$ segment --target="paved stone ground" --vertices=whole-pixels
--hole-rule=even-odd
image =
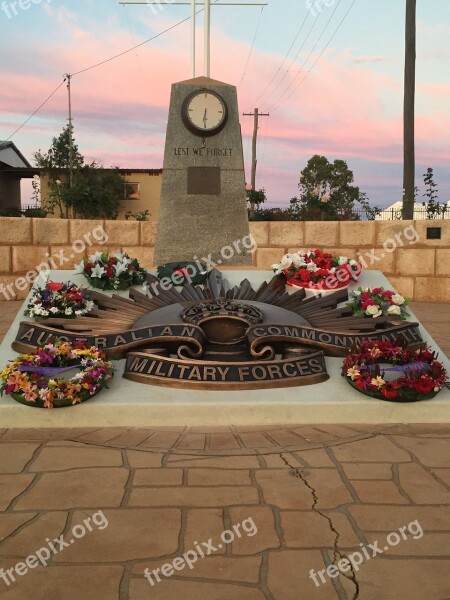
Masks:
[[[0,570],[0,597],[9,600],[133,600],[357,600],[450,600],[450,425],[347,425],[237,427],[199,427],[0,430]],[[450,332],[442,326],[443,311],[436,313],[434,336],[444,348]],[[5,330],[19,306],[1,303],[0,326]],[[190,570],[179,558],[199,548],[207,557],[198,559]],[[31,557],[39,550],[43,561],[49,556],[47,569]],[[430,329],[432,312],[426,306],[426,326]],[[341,561],[352,554],[356,567]],[[143,576],[148,567],[153,585]],[[345,572],[335,577],[337,563]],[[318,587],[310,576],[312,568]]]
[[[422,303],[416,302],[412,303],[411,307],[413,311],[424,326],[448,357],[450,357],[450,297],[448,304],[440,304]]]
[[[299,600],[364,599],[447,600],[450,596],[450,425],[341,426],[328,426],[207,428],[2,430],[0,440],[0,568],[17,570],[4,575],[10,586],[0,579],[0,595],[7,600],[145,600]],[[153,586],[144,577],[144,569],[156,570],[199,545],[204,553],[212,553],[189,568],[176,561],[177,570],[169,577],[151,575]],[[354,552],[356,567],[341,563],[346,573],[331,579],[323,570],[329,568]],[[50,558],[47,569],[30,558],[31,570],[21,563],[44,546]],[[241,524],[231,544],[221,533]],[[311,568],[316,572],[318,588],[309,576]]]

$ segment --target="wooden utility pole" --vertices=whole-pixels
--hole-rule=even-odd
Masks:
[[[67,81],[68,97],[68,107],[69,111],[68,115],[69,133],[69,187],[72,188],[73,186],[73,132],[72,118],[71,95],[71,74],[66,74]]]
[[[255,108],[253,113],[243,113],[244,116],[254,116],[254,124],[252,144],[252,158],[251,181],[251,189],[256,192],[256,179],[257,157],[257,140],[259,125],[259,116],[270,116],[270,113],[260,113],[258,108]],[[254,203],[255,202],[251,201],[250,206],[250,216],[252,217],[254,214]]]
[[[67,79],[68,99],[68,111],[69,109],[68,118],[69,147],[69,188],[73,188],[73,128],[72,117],[71,94],[71,74],[66,74]],[[70,207],[66,206],[66,218],[69,218],[69,208]]]
[[[404,191],[403,204],[403,219],[414,219],[415,188],[415,88],[416,54],[416,0],[406,0],[405,54],[404,104],[404,161],[403,184]]]

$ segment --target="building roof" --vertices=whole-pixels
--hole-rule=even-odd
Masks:
[[[394,219],[398,219],[403,207],[403,201],[397,201],[388,207],[384,208],[375,218],[377,220],[384,220],[386,216],[390,216]],[[425,218],[427,209],[427,202],[414,202],[414,208],[413,219],[421,219]],[[450,200],[447,204],[448,210],[442,216],[443,219],[450,219]],[[441,203],[441,205],[445,205],[445,203]]]
[[[99,167],[99,170],[107,171],[111,171],[113,172],[117,171],[122,174],[140,173],[157,174],[161,174],[163,169],[152,169],[130,168],[123,168],[109,167],[107,168],[103,167]],[[60,169],[52,169],[52,171],[57,171],[62,173],[66,172],[67,174],[69,170],[65,168]],[[38,171],[45,173],[49,169],[43,168],[38,168]],[[88,164],[84,166],[89,166]]]
[[[24,167],[31,168],[32,166],[12,141],[1,141],[0,139],[0,151],[6,149],[11,148],[23,162],[24,163]]]
[[[32,167],[30,164],[29,167],[12,167],[0,161],[0,171],[14,173],[21,176],[26,177],[31,177],[45,173],[47,169],[36,167]],[[123,169],[107,168],[101,170],[110,171],[117,171],[123,175],[137,173],[146,173],[154,175],[158,175],[162,173],[162,169],[139,169],[135,168]],[[68,172],[68,169],[60,169],[61,172]]]

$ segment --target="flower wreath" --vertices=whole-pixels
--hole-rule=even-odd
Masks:
[[[88,314],[94,306],[94,302],[90,298],[87,288],[80,287],[70,281],[65,283],[50,281],[46,283],[44,288],[33,288],[33,294],[28,304],[24,314],[31,317],[44,319],[54,317],[71,319]]]
[[[323,290],[336,290],[342,288],[347,287],[352,280],[356,281],[361,271],[361,265],[355,260],[349,259],[345,256],[335,256],[330,253],[323,252],[319,249],[305,252],[301,251],[283,256],[280,262],[271,266],[277,276],[282,274],[286,275],[287,285],[292,286]]]
[[[83,274],[86,278],[91,286],[98,289],[107,290],[123,290],[135,285],[141,284],[144,282],[147,272],[139,263],[137,259],[131,258],[127,253],[117,252],[114,254],[98,251],[87,259],[83,259],[79,265],[76,265],[76,274]]]
[[[410,304],[410,299],[398,294],[391,290],[386,290],[382,287],[374,288],[359,288],[350,292],[349,297],[350,302],[346,305],[351,308],[354,315],[359,316],[376,318],[382,316],[404,320],[410,316],[406,308]]]
[[[447,373],[441,362],[436,360],[436,355],[428,346],[418,349],[407,348],[406,342],[400,340],[394,343],[386,342],[363,340],[358,347],[353,347],[343,362],[342,373],[350,385],[359,391],[369,396],[383,400],[401,402],[413,402],[433,398],[441,389],[447,385]],[[398,379],[388,380],[385,375],[390,372],[403,373]]]
[[[178,262],[173,262],[162,265],[157,268],[157,275],[160,280],[165,279],[170,279],[174,286],[181,286],[186,284],[199,285],[204,283],[208,275],[208,269],[205,263],[184,261],[180,261]]]
[[[94,347],[88,347],[82,342],[70,343],[55,339],[37,349],[31,354],[20,355],[0,372],[0,395],[7,394],[11,395],[14,400],[25,405],[41,408],[56,408],[74,405],[85,401],[97,394],[113,376],[114,370],[111,363],[104,360],[105,353]],[[79,372],[69,379],[57,378],[59,374],[76,368],[80,368]]]

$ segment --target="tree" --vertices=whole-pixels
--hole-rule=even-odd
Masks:
[[[250,189],[246,189],[247,203],[249,204],[250,212],[254,211],[255,205],[258,210],[260,205],[264,203],[267,199],[266,193],[264,188],[258,190]]]
[[[79,151],[73,135],[73,127],[67,125],[58,137],[53,138],[50,149],[45,154],[40,150],[33,155],[37,166],[46,170],[49,180],[49,200],[46,207],[53,213],[58,208],[60,218],[68,218],[71,209],[73,217],[88,218],[103,218],[116,219],[118,215],[119,203],[124,196],[124,187],[125,181],[117,169],[106,170],[94,161],[90,164],[85,164],[85,159]],[[71,188],[69,184],[70,146],[70,135],[72,135],[72,152],[73,180]]]
[[[74,171],[73,188],[65,187],[62,191],[63,204],[72,209],[74,217],[116,219],[118,215],[120,201],[124,196],[124,188],[125,180],[120,174],[118,169],[104,169],[94,162]]]
[[[416,0],[406,0],[405,54],[404,100],[404,161],[403,184],[404,191],[403,204],[403,219],[414,219],[415,175],[415,80],[416,58]]]
[[[324,156],[315,155],[308,162],[306,167],[301,173],[299,185],[300,197],[291,199],[291,209],[298,214],[298,218],[311,218],[319,220],[338,220],[351,218],[355,203],[367,204],[367,199],[357,186],[352,185],[354,181],[354,175],[344,160],[336,160],[332,163]]]
[[[36,166],[47,171],[49,190],[49,201],[47,205],[52,214],[57,207],[59,210],[60,218],[69,218],[69,206],[64,203],[62,193],[67,185],[67,181],[63,181],[66,177],[62,174],[62,170],[69,172],[70,164],[70,135],[72,140],[72,166],[75,171],[84,166],[84,158],[79,151],[74,138],[73,126],[66,125],[59,136],[53,138],[52,143],[48,151],[44,153],[40,150],[33,154],[35,160]]]
[[[447,211],[447,206],[444,204],[441,205],[438,200],[438,186],[435,182],[433,169],[430,167],[423,176],[424,184],[426,187],[426,191],[422,196],[428,198],[427,202],[422,203],[426,211],[427,219],[437,219],[444,218]]]
[[[73,134],[73,127],[66,125],[58,137],[53,138],[51,146],[47,153],[44,153],[40,150],[33,154],[37,167],[53,171],[57,169],[69,169],[70,163],[70,151],[69,147],[70,135],[69,131],[71,128],[72,138],[72,145],[73,151],[72,160],[74,169],[78,169],[84,165],[84,158],[80,153]]]

